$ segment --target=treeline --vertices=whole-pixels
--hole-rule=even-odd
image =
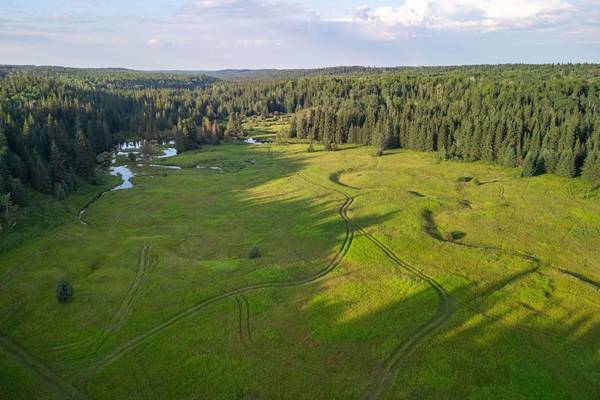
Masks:
[[[530,176],[548,172],[572,178],[581,174],[592,180],[600,180],[599,154],[600,146],[600,65],[547,65],[543,66],[513,65],[471,67],[416,69],[374,76],[322,77],[282,81],[218,83],[209,89],[221,100],[219,111],[225,114],[240,112],[244,115],[282,113],[295,113],[288,135],[321,142],[328,148],[336,148],[335,144],[354,143],[374,145],[379,153],[388,148],[399,147],[438,152],[444,158],[496,162],[510,167],[524,166],[524,175]]]
[[[217,81],[204,75],[175,73],[142,73],[126,70],[77,70],[55,67],[0,67],[0,120],[0,224],[7,226],[14,207],[27,203],[25,186],[61,197],[76,189],[80,179],[95,183],[96,157],[119,142],[134,139],[176,139],[178,152],[195,149],[204,144],[217,144],[221,139],[243,135],[242,121],[244,117],[282,113],[293,114],[286,135],[323,143],[328,150],[335,150],[340,143],[372,144],[379,155],[389,148],[400,147],[436,152],[446,159],[483,160],[512,167],[521,166],[526,177],[548,172],[570,177],[581,175],[592,181],[600,182],[600,65],[579,65],[521,65],[382,69],[347,67],[311,71],[279,71],[237,80]]]
[[[182,152],[196,147],[204,138],[203,126],[209,130],[210,141],[214,142],[213,136],[221,134],[217,124],[205,117],[206,104],[187,87],[204,87],[214,81],[210,78],[200,85],[201,77],[175,78],[184,88],[174,87],[155,89],[172,80],[164,75],[144,74],[136,75],[129,72],[76,73],[71,75],[62,72],[53,74],[44,69],[31,73],[18,70],[9,71],[0,81],[0,227],[10,225],[14,217],[14,209],[27,203],[26,186],[40,192],[53,194],[60,198],[77,189],[80,180],[96,183],[96,156],[111,149],[114,144],[130,139],[185,139],[185,144],[179,146]],[[191,126],[194,134],[184,130]]]

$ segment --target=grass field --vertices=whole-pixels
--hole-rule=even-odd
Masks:
[[[134,189],[109,193],[90,205],[82,225],[75,214],[93,195],[91,188],[69,199],[67,208],[47,212],[67,215],[33,235],[9,236],[12,244],[0,256],[0,399],[50,399],[73,398],[114,399],[490,399],[597,399],[600,389],[600,194],[581,181],[549,176],[519,179],[517,171],[479,163],[439,162],[433,155],[395,149],[375,158],[370,148],[345,146],[339,152],[306,152],[306,145],[220,145],[157,162],[184,167],[180,170],[138,167]],[[74,284],[75,298],[64,306],[55,300],[55,286],[63,276]],[[248,252],[257,245],[263,257],[249,260]]]

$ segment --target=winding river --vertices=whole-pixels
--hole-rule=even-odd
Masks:
[[[117,149],[113,156],[110,169],[109,170],[111,175],[116,176],[120,176],[122,180],[121,184],[113,188],[112,191],[126,190],[133,188],[133,184],[131,180],[136,174],[126,165],[116,165],[117,156],[127,156],[131,153],[136,154],[140,154],[140,149],[142,145],[141,141],[136,142],[127,142],[118,145]],[[170,141],[167,143],[169,147],[162,149],[162,154],[156,157],[160,159],[170,157],[177,155],[177,150],[176,150],[174,141]],[[166,166],[155,164],[136,164],[140,167],[147,166],[157,168],[180,169],[180,167],[170,166]]]

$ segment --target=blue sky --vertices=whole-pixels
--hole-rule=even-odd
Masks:
[[[145,69],[297,68],[343,65],[395,66],[400,65],[440,65],[494,63],[600,62],[600,0],[329,0],[172,0],[1,0],[0,5],[0,63],[11,64],[62,65],[81,67],[103,67],[114,66]]]

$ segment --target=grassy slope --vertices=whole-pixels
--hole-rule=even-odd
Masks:
[[[396,266],[359,233],[341,265],[323,279],[297,287],[257,290],[222,300],[158,331],[122,355],[114,351],[208,298],[253,283],[300,279],[317,273],[340,247],[346,231],[338,211],[345,198],[333,189],[341,189],[355,197],[349,218],[442,284],[454,300],[454,314],[445,326],[396,365],[388,398],[593,398],[600,390],[599,289],[559,270],[567,270],[600,282],[600,271],[595,263],[600,242],[600,199],[579,181],[546,176],[523,180],[512,177],[515,171],[474,163],[439,162],[430,155],[399,150],[375,159],[368,148],[348,148],[336,153],[305,153],[306,145],[272,146],[223,145],[161,161],[166,164],[220,166],[225,172],[187,168],[180,170],[141,169],[134,190],[110,193],[92,206],[84,216],[89,226],[80,225],[75,218],[0,256],[0,331],[82,392],[94,398],[359,398],[386,357],[434,314],[439,299],[426,283]],[[56,393],[19,363],[0,355],[0,398],[53,398]],[[73,303],[60,307],[53,298],[56,282],[65,275],[73,281],[77,293]],[[452,243],[434,239],[423,231],[423,210],[430,210],[442,238],[450,232],[461,231],[464,237]],[[457,184],[460,176],[476,176],[484,185]],[[256,260],[246,259],[251,246],[258,245],[264,256]],[[301,172],[326,188],[312,185],[297,175]],[[513,251],[536,255],[539,265]],[[469,199],[471,209],[459,203]],[[114,363],[104,363],[113,354]]]

